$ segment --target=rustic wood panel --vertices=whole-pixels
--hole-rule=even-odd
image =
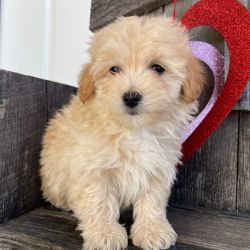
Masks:
[[[1,138],[0,143],[0,223],[9,219],[17,216],[32,208],[39,203],[40,198],[38,172],[38,161],[40,149],[40,139],[42,135],[44,125],[47,120],[46,87],[45,81],[31,77],[21,75],[5,71],[1,71],[0,86],[0,100],[1,110],[0,134]]]
[[[250,213],[250,113],[248,112],[242,112],[240,113],[239,132],[239,139],[238,162],[238,169],[237,202],[237,210],[241,212],[246,212]]]
[[[196,249],[203,250],[213,249],[228,250],[246,250],[250,248],[250,217],[226,213],[222,213],[218,211],[212,211],[204,209],[200,209],[175,207],[168,208],[168,216],[179,237],[178,239],[177,246],[172,248],[172,250]],[[75,231],[77,221],[67,212],[49,209],[39,208],[5,224],[0,227],[0,241],[1,249],[36,250],[42,249],[81,250],[81,241],[78,231]],[[122,221],[129,227],[132,222],[132,218],[130,214],[122,216]],[[132,246],[131,241],[127,250],[135,250],[140,248]]]
[[[238,141],[238,113],[234,110],[223,123],[205,143],[197,153],[183,166],[179,170],[178,179],[174,188],[171,200],[173,203],[186,204],[216,208],[233,211],[236,209],[236,197],[237,175],[237,163]]]
[[[101,0],[103,1],[96,0],[92,0],[91,12],[90,23],[90,30],[95,31],[116,19],[117,17],[121,16],[140,15],[147,13],[154,9],[164,5],[172,1],[173,0],[125,0],[121,1],[113,0]]]
[[[169,213],[169,218],[179,237],[177,244],[178,249],[178,245],[187,247],[185,248],[180,247],[180,249],[203,249],[230,250],[242,249],[246,250],[250,249],[250,217],[245,215],[241,215],[233,213],[220,212],[216,210],[201,209],[186,207],[188,208],[178,207],[169,208],[168,215]]]
[[[1,70],[0,73],[0,223],[1,223],[19,215],[39,205],[41,200],[40,185],[38,174],[39,163],[40,145],[42,135],[49,116],[55,109],[60,107],[69,100],[70,95],[75,91],[75,88],[60,84],[58,84],[35,78]]]
[[[68,103],[72,95],[76,93],[77,89],[77,88],[54,82],[48,81],[47,82],[47,96],[48,112],[49,118],[54,115],[57,110],[61,108],[64,104]]]
[[[241,97],[234,108],[234,110],[246,111],[250,111],[250,81],[248,81],[248,86],[247,84],[246,88]]]
[[[61,211],[42,209],[37,209],[33,211],[17,218],[7,223],[0,226],[0,245],[6,247],[5,249],[16,249],[20,250],[33,249],[68,249],[66,250],[75,249],[81,249],[81,240],[78,232],[75,231],[76,227],[76,220],[68,213]]]

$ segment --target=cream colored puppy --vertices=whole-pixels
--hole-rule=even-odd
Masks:
[[[41,155],[41,164],[42,190],[45,198],[57,207],[68,210],[72,210],[79,221],[79,228],[84,239],[84,250],[117,250],[126,248],[128,240],[125,228],[118,223],[120,209],[133,205],[134,223],[131,229],[131,237],[134,244],[146,250],[167,249],[176,242],[176,234],[166,218],[166,208],[172,185],[175,179],[176,167],[181,156],[181,136],[196,109],[196,99],[200,94],[202,83],[202,71],[200,63],[194,58],[188,45],[188,38],[185,29],[171,19],[163,17],[135,17],[121,18],[96,33],[90,47],[90,62],[85,66],[80,75],[78,95],[73,97],[69,105],[63,108],[49,123],[43,141],[43,149]]]

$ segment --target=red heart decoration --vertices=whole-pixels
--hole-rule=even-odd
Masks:
[[[236,0],[202,0],[191,7],[184,15],[181,20],[182,23],[189,29],[190,29],[196,26],[210,26],[219,31],[223,36],[228,46],[230,57],[230,63],[228,76],[220,95],[215,104],[205,118],[196,129],[184,143],[183,146],[183,155],[182,162],[186,161],[195,151],[197,151],[204,142],[219,126],[227,116],[238,100],[240,98],[250,76],[250,33],[249,29],[250,25],[250,15],[248,10]]]

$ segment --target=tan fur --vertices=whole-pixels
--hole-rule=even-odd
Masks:
[[[172,185],[175,179],[176,167],[181,156],[181,140],[182,134],[197,108],[196,102],[192,102],[200,91],[201,81],[201,71],[197,63],[193,58],[189,47],[187,35],[183,27],[169,19],[161,17],[131,17],[119,19],[98,32],[94,35],[90,50],[90,62],[83,71],[80,77],[79,95],[73,97],[69,105],[65,107],[50,121],[43,139],[43,149],[41,153],[41,167],[42,189],[44,197],[53,204],[61,208],[73,211],[78,220],[84,243],[83,250],[119,250],[127,247],[127,231],[118,222],[120,210],[132,205],[134,209],[134,223],[131,229],[131,237],[134,244],[146,250],[166,249],[176,242],[176,234],[166,218],[166,208]],[[122,100],[123,93],[134,89],[143,96],[136,115],[131,115]],[[150,68],[155,63],[162,65],[166,70],[161,76]],[[122,71],[117,74],[110,74],[111,66],[119,66]],[[185,99],[181,96],[182,88]]]
[[[83,101],[81,102],[85,102],[93,97],[95,93],[94,80],[90,72],[91,68],[91,64],[86,64],[79,76],[79,88],[78,92],[79,98]]]
[[[197,59],[192,56],[191,56],[188,63],[187,68],[188,76],[186,81],[184,81],[184,84],[182,88],[182,94],[186,102],[191,103],[195,101],[200,95],[203,88],[204,78],[203,69],[201,64]]]

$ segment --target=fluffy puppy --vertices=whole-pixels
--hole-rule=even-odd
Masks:
[[[176,234],[166,217],[166,208],[172,185],[175,179],[176,167],[181,156],[181,138],[186,126],[196,111],[196,99],[200,93],[203,80],[201,65],[193,56],[188,45],[188,39],[185,29],[173,20],[162,17],[136,17],[119,18],[119,19],[96,33],[89,49],[90,61],[84,68],[80,75],[78,95],[73,97],[70,104],[57,113],[48,126],[43,141],[43,147],[41,155],[41,167],[42,189],[44,197],[57,207],[68,210],[72,210],[79,221],[79,228],[84,239],[84,250],[117,250],[126,248],[128,240],[125,228],[118,223],[121,208],[133,206],[134,223],[131,228],[131,237],[133,244],[147,250],[167,249],[176,242]]]

